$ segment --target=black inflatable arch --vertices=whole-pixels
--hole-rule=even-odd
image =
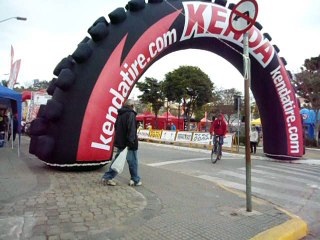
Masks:
[[[54,97],[41,107],[37,117],[32,123],[30,128],[31,138],[29,152],[35,155],[49,165],[66,167],[102,165],[111,160],[113,147],[114,125],[117,115],[117,111],[125,102],[138,79],[155,61],[168,54],[175,51],[192,48],[210,51],[223,57],[243,73],[242,42],[243,36],[232,32],[228,23],[231,10],[234,5],[222,0],[216,1],[149,0],[146,4],[144,0],[131,0],[125,8],[118,8],[109,14],[110,23],[102,16],[87,30],[91,37],[85,37],[74,52],[59,63],[54,70],[54,76],[47,91]],[[271,36],[260,32],[262,26],[258,22],[249,31],[249,42],[251,65],[251,88],[259,108],[262,122],[264,151],[267,156],[283,159],[299,159],[303,154],[302,127],[298,103],[287,72],[285,68],[285,60],[278,56],[279,48],[270,44]]]

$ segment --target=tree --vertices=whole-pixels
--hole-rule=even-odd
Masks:
[[[31,82],[33,82],[30,86],[26,87],[22,86],[16,86],[15,85],[14,90],[19,92],[28,91],[36,91],[43,90],[45,91],[48,87],[50,83],[50,82],[45,80],[43,81],[38,80],[40,79],[35,79]]]
[[[165,75],[165,79],[162,84],[162,88],[165,96],[167,97],[169,101],[174,101],[182,104],[184,115],[187,120],[187,129],[189,129],[190,118],[196,110],[200,108],[205,104],[212,100],[213,94],[214,86],[207,74],[204,73],[200,68],[192,66],[180,66],[179,68],[174,70],[170,72]]]
[[[296,90],[297,95],[304,98],[305,103],[310,104],[311,108],[315,111],[316,115],[316,119],[315,130],[316,130],[315,139],[318,147],[319,145],[318,137],[319,129],[319,123],[320,97],[320,55],[317,57],[311,57],[310,59],[306,59],[304,64],[302,68],[301,67],[301,72],[296,74],[292,81],[294,86]]]
[[[195,120],[198,121],[199,121],[205,117],[205,116],[207,112],[207,116],[208,120],[211,120],[212,116],[211,115],[213,114],[209,114],[213,111],[212,110],[214,104],[211,102],[206,104],[205,104],[200,108],[197,109],[194,114],[195,116]]]
[[[2,80],[1,83],[2,86],[7,87],[8,86],[8,82],[6,80]]]
[[[260,117],[260,115],[258,107],[256,103],[257,102],[251,102],[251,108],[252,118],[256,119]]]
[[[47,89],[50,83],[50,82],[43,80],[45,81],[41,81],[37,79],[33,81],[35,82],[34,83],[32,87],[34,91],[45,90]]]
[[[212,110],[213,115],[214,114],[223,113],[228,124],[229,125],[236,119],[231,117],[237,112],[234,108],[234,97],[235,95],[240,96],[242,96],[242,93],[234,88],[230,88],[232,89],[221,89],[217,91],[217,95],[218,95],[217,101]]]
[[[135,112],[136,110],[137,114],[140,114],[147,111],[151,111],[152,107],[150,103],[149,104],[143,103],[140,101],[139,101],[135,103]]]
[[[153,111],[156,117],[156,129],[157,127],[157,118],[160,108],[163,106],[165,97],[161,89],[161,85],[158,81],[157,79],[153,78],[146,77],[144,82],[140,82],[136,83],[137,88],[143,93],[137,97],[141,100],[141,102],[146,104],[151,103]]]

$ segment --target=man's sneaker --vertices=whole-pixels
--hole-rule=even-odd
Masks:
[[[139,182],[134,185],[137,186],[141,186],[142,184],[142,182],[140,180]]]
[[[103,185],[116,186],[117,185],[115,181],[113,180],[111,180],[103,178],[102,177],[101,182]]]
[[[132,180],[130,180],[129,185],[130,186],[141,186],[142,184],[142,182],[140,181],[137,183],[136,183]]]

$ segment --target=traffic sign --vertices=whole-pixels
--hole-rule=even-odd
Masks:
[[[234,7],[230,15],[229,21],[229,25],[230,25],[232,30],[237,33],[244,33],[248,31],[254,24],[256,20],[258,13],[258,6],[256,1],[254,0],[242,0]]]

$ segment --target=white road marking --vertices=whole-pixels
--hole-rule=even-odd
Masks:
[[[288,201],[301,206],[305,206],[308,203],[311,207],[316,209],[320,208],[320,204],[317,202],[302,198],[303,197],[295,196],[291,195],[277,192],[268,190],[261,188],[256,187],[252,187],[252,193],[258,194],[263,196],[266,197],[270,197],[274,198]],[[198,177],[205,180],[224,185],[225,186],[236,189],[242,191],[246,191],[246,185],[244,184],[239,183],[226,180],[216,177],[205,175],[200,175],[196,177]]]
[[[188,159],[182,160],[184,159],[178,160],[174,160],[162,162],[148,164],[146,165],[154,167],[168,165],[172,164],[181,163],[196,161],[202,161],[210,159],[208,157],[206,158],[198,158]]]
[[[280,179],[284,177],[284,174],[276,173],[268,171],[259,170],[255,169],[252,169],[251,172],[258,175],[258,176],[263,177],[261,176],[268,178],[268,176],[275,179]],[[295,182],[299,182],[307,184],[312,184],[315,182],[310,180],[309,180],[299,177],[299,178],[291,176],[285,176],[286,181],[287,180],[290,180]],[[243,168],[239,168],[239,170],[245,171],[245,170],[244,166]],[[294,172],[291,173],[294,174]]]
[[[298,186],[291,184],[286,183],[278,181],[274,181],[269,179],[266,181],[266,179],[258,177],[253,176],[252,175],[251,180],[253,183],[259,183],[265,185],[273,186],[277,188],[282,188],[287,190],[300,191],[304,191],[307,189],[303,186]],[[238,179],[236,180],[241,179],[241,181],[245,182],[246,177],[244,173],[239,173],[232,171],[227,170],[223,170],[217,173],[222,178],[227,176],[232,177]]]
[[[301,176],[305,178],[309,178],[310,180],[313,179],[314,181],[318,181],[319,179],[319,177],[313,176],[309,174],[297,172],[297,171],[290,169],[292,170],[287,170],[279,168],[277,165],[277,167],[273,167],[258,165],[260,166],[256,166],[256,168],[260,168],[272,170],[273,171],[286,173],[298,176]]]

